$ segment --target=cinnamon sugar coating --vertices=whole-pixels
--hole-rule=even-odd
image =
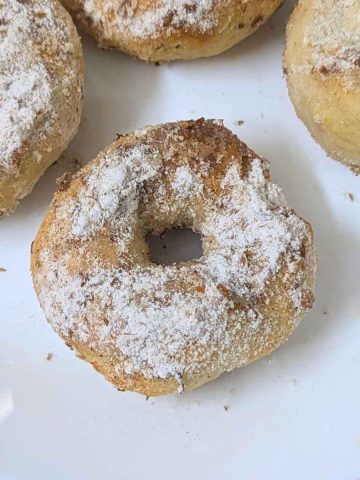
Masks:
[[[77,174],[56,196],[33,244],[31,261],[34,285],[48,321],[65,342],[117,387],[153,396],[192,389],[227,371],[247,364],[272,352],[286,340],[313,302],[315,260],[311,226],[289,208],[280,188],[270,182],[267,160],[259,157],[219,122],[201,119],[197,121],[171,123],[147,128],[119,138]],[[148,233],[159,234],[166,229],[186,225],[202,235],[203,256],[199,259],[167,265],[157,265],[151,262],[145,238]]]

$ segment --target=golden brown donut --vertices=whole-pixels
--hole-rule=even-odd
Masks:
[[[270,181],[267,161],[259,157],[218,121],[201,120],[154,126],[119,138],[61,188],[56,195],[32,246],[31,265],[34,285],[47,319],[54,329],[79,356],[90,363],[118,388],[153,396],[192,389],[234,368],[246,365],[278,348],[293,331],[306,311],[312,306],[315,272],[315,259],[311,227],[288,207],[281,189]],[[151,261],[145,237],[150,232],[158,234],[167,229],[186,225],[202,235],[203,255],[200,259],[158,266]]]
[[[186,60],[216,55],[226,50],[242,40],[259,28],[274,12],[284,0],[93,0],[62,0],[63,4],[96,40],[100,47],[117,49],[149,62],[164,62],[174,60]]]
[[[299,0],[290,18],[287,28],[287,37],[284,61],[289,93],[298,115],[305,124],[314,138],[330,156],[349,166],[355,173],[360,174],[360,5],[359,0]]]
[[[71,17],[57,0],[0,0],[0,216],[11,212],[17,205],[19,200],[29,193],[36,182],[48,167],[59,157],[75,134],[79,124],[82,106],[83,72],[83,64],[81,44]]]

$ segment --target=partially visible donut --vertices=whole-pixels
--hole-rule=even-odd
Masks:
[[[281,189],[270,181],[267,161],[259,157],[218,121],[199,120],[154,126],[119,138],[64,185],[56,195],[33,244],[31,262],[34,285],[48,321],[65,342],[117,387],[153,396],[191,389],[237,367],[243,366],[272,352],[284,342],[313,303],[315,260],[311,227],[288,207]],[[177,226],[188,226],[203,236],[203,257],[166,266],[151,263],[145,237],[150,232],[157,234]]]
[[[63,4],[96,40],[101,48],[114,48],[147,61],[160,62],[175,60],[185,60],[216,55],[226,50],[242,40],[259,28],[274,12],[284,0],[119,0],[62,0]]]
[[[79,124],[82,109],[83,65],[81,44],[75,27],[69,14],[57,0],[0,0],[0,215],[9,213],[14,210],[19,200],[29,193],[36,182],[48,167],[61,155],[76,132]]]
[[[352,169],[355,173],[360,174],[360,6],[360,0],[299,0],[290,18],[287,28],[287,36],[284,63],[289,92],[297,113],[315,139],[331,157],[340,161]]]

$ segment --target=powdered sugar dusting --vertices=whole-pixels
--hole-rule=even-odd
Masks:
[[[279,265],[279,257],[289,249],[298,253],[307,229],[304,223],[294,215],[287,217],[277,213],[283,209],[287,209],[284,197],[279,187],[269,183],[263,175],[262,161],[258,159],[253,161],[252,168],[248,179],[242,179],[238,165],[232,166],[227,173],[222,184],[223,188],[231,187],[230,192],[224,194],[223,203],[225,207],[221,213],[212,211],[205,221],[203,234],[216,240],[218,248],[213,249],[208,255],[207,263],[212,276],[217,282],[225,285],[237,295],[247,298],[252,294],[259,295],[264,291],[267,279],[276,272]]]
[[[360,6],[358,0],[316,0],[313,6],[314,12],[311,22],[305,27],[304,44],[311,52],[310,65],[314,67],[323,73],[332,72],[336,72],[346,74],[348,82],[352,83],[352,73],[358,72],[360,67]]]
[[[137,194],[137,187],[156,174],[160,165],[158,156],[142,145],[124,152],[104,158],[97,169],[86,179],[87,187],[73,203],[70,207],[70,213],[73,218],[72,234],[76,237],[83,237],[88,238],[103,226],[105,222],[116,214],[119,218],[119,223],[131,224],[130,219],[135,213],[138,201]]]
[[[70,62],[69,54],[73,47],[69,42],[70,34],[65,25],[59,22],[58,13],[59,5],[52,1],[27,2],[16,0],[3,0],[0,4],[0,169],[6,172],[16,172],[20,166],[16,153],[22,148],[27,148],[30,142],[35,149],[34,156],[36,160],[41,161],[40,149],[35,151],[38,144],[56,131],[56,123],[58,115],[54,108],[55,98],[63,92],[64,96],[71,83],[67,72],[64,68],[62,76],[56,79],[48,67],[50,62]],[[51,43],[58,41],[59,45],[53,60],[49,60],[44,53]]]
[[[22,147],[25,138],[32,132],[40,118],[49,114],[51,93],[49,84],[48,73],[44,67],[40,62],[29,65],[19,52],[17,56],[18,62],[16,71],[8,74],[3,73],[0,78],[0,92],[5,92],[1,98],[0,133],[0,166],[7,169],[15,166],[12,160],[16,151]]]
[[[61,335],[73,338],[104,354],[121,359],[115,368],[128,374],[141,372],[147,378],[177,378],[180,384],[183,375],[197,372],[205,366],[209,372],[230,369],[248,363],[254,349],[259,352],[266,347],[274,327],[270,318],[263,315],[259,302],[263,297],[268,301],[275,295],[287,295],[286,291],[269,290],[268,285],[284,264],[294,302],[294,326],[305,309],[300,300],[305,287],[302,249],[305,243],[311,244],[309,227],[290,210],[279,187],[268,182],[266,161],[259,158],[252,158],[247,174],[243,174],[241,156],[231,158],[221,180],[219,194],[215,196],[208,191],[212,169],[201,157],[196,164],[197,170],[189,164],[175,165],[176,151],[170,151],[166,146],[169,139],[182,145],[186,131],[170,125],[166,138],[147,146],[152,129],[146,131],[147,142],[130,149],[105,154],[82,179],[83,185],[76,200],[76,207],[68,218],[73,222],[69,241],[75,234],[81,237],[82,243],[75,253],[81,256],[92,243],[92,236],[108,221],[120,231],[115,243],[122,267],[105,267],[97,257],[93,258],[91,270],[70,274],[69,265],[73,262],[71,252],[66,252],[59,261],[50,248],[41,253],[41,285],[39,296],[49,321]],[[135,235],[131,225],[143,221],[148,210],[165,216],[186,204],[186,213],[196,204],[202,205],[205,213],[197,217],[197,209],[190,212],[197,230],[203,237],[203,255],[200,259],[165,266],[139,261],[127,268],[120,260],[129,252],[129,239]],[[67,221],[63,214],[70,205],[73,209],[73,198],[57,206],[58,221],[63,225]],[[199,175],[201,161],[208,167],[206,175]],[[298,272],[295,280],[291,280],[291,272]],[[202,122],[208,127],[216,123]]]
[[[218,15],[216,7],[217,0],[169,0],[157,0],[150,8],[142,9],[138,2],[134,0],[127,2],[123,2],[115,9],[113,0],[102,0],[101,10],[98,0],[84,0],[84,13],[96,23],[103,22],[105,15],[108,22],[112,22],[121,32],[126,33],[138,38],[151,37],[160,31],[170,33],[175,31],[180,28],[188,28],[202,33],[210,31],[218,24]]]
[[[192,172],[187,168],[182,166],[177,169],[175,173],[175,177],[171,184],[172,188],[176,194],[179,198],[183,198],[188,197],[192,195],[196,195],[201,193],[203,189],[203,185],[200,178]]]

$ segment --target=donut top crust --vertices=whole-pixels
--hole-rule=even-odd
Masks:
[[[73,40],[76,32],[70,18],[61,5],[53,0],[0,0],[0,173],[18,172],[21,161],[21,152],[25,152],[29,145],[39,145],[39,149],[34,152],[35,158],[40,162],[42,158],[41,154],[42,142],[56,131],[61,138],[63,134],[58,126],[59,104],[70,97],[70,90],[79,71],[78,60],[74,55],[70,55],[74,50]],[[69,136],[64,134],[64,140],[59,139],[65,143]]]
[[[345,87],[360,90],[360,7],[359,0],[317,0],[308,3],[308,8],[312,9],[312,21],[307,23],[304,27],[304,44],[307,50],[307,54],[304,58],[307,63],[304,68],[311,71],[314,69],[324,75],[334,74],[340,76],[344,82]],[[304,0],[299,1],[305,5]]]
[[[252,152],[219,122],[199,120],[152,127],[120,138],[83,169],[70,183],[65,182],[55,198],[33,248],[35,286],[49,322],[65,340],[70,338],[115,359],[118,368],[129,374],[140,373],[148,378],[175,378],[219,362],[230,367],[229,357],[235,358],[238,366],[247,363],[267,346],[266,333],[273,328],[262,311],[278,296],[292,312],[294,326],[305,311],[311,307],[313,299],[304,264],[314,264],[311,228],[289,208],[280,188],[270,182],[267,162]],[[164,229],[185,224],[202,234],[204,255],[199,259],[170,265],[156,265],[150,261],[145,236],[148,232],[161,233]],[[242,338],[232,346],[235,331]]]
[[[113,0],[84,0],[84,11],[86,16],[96,23],[102,22],[104,18],[121,32],[134,38],[152,38],[165,35],[170,35],[180,30],[190,32],[194,34],[209,34],[220,24],[221,10],[227,4],[228,0],[144,0],[134,0],[118,2]],[[243,5],[248,1],[242,1]]]

